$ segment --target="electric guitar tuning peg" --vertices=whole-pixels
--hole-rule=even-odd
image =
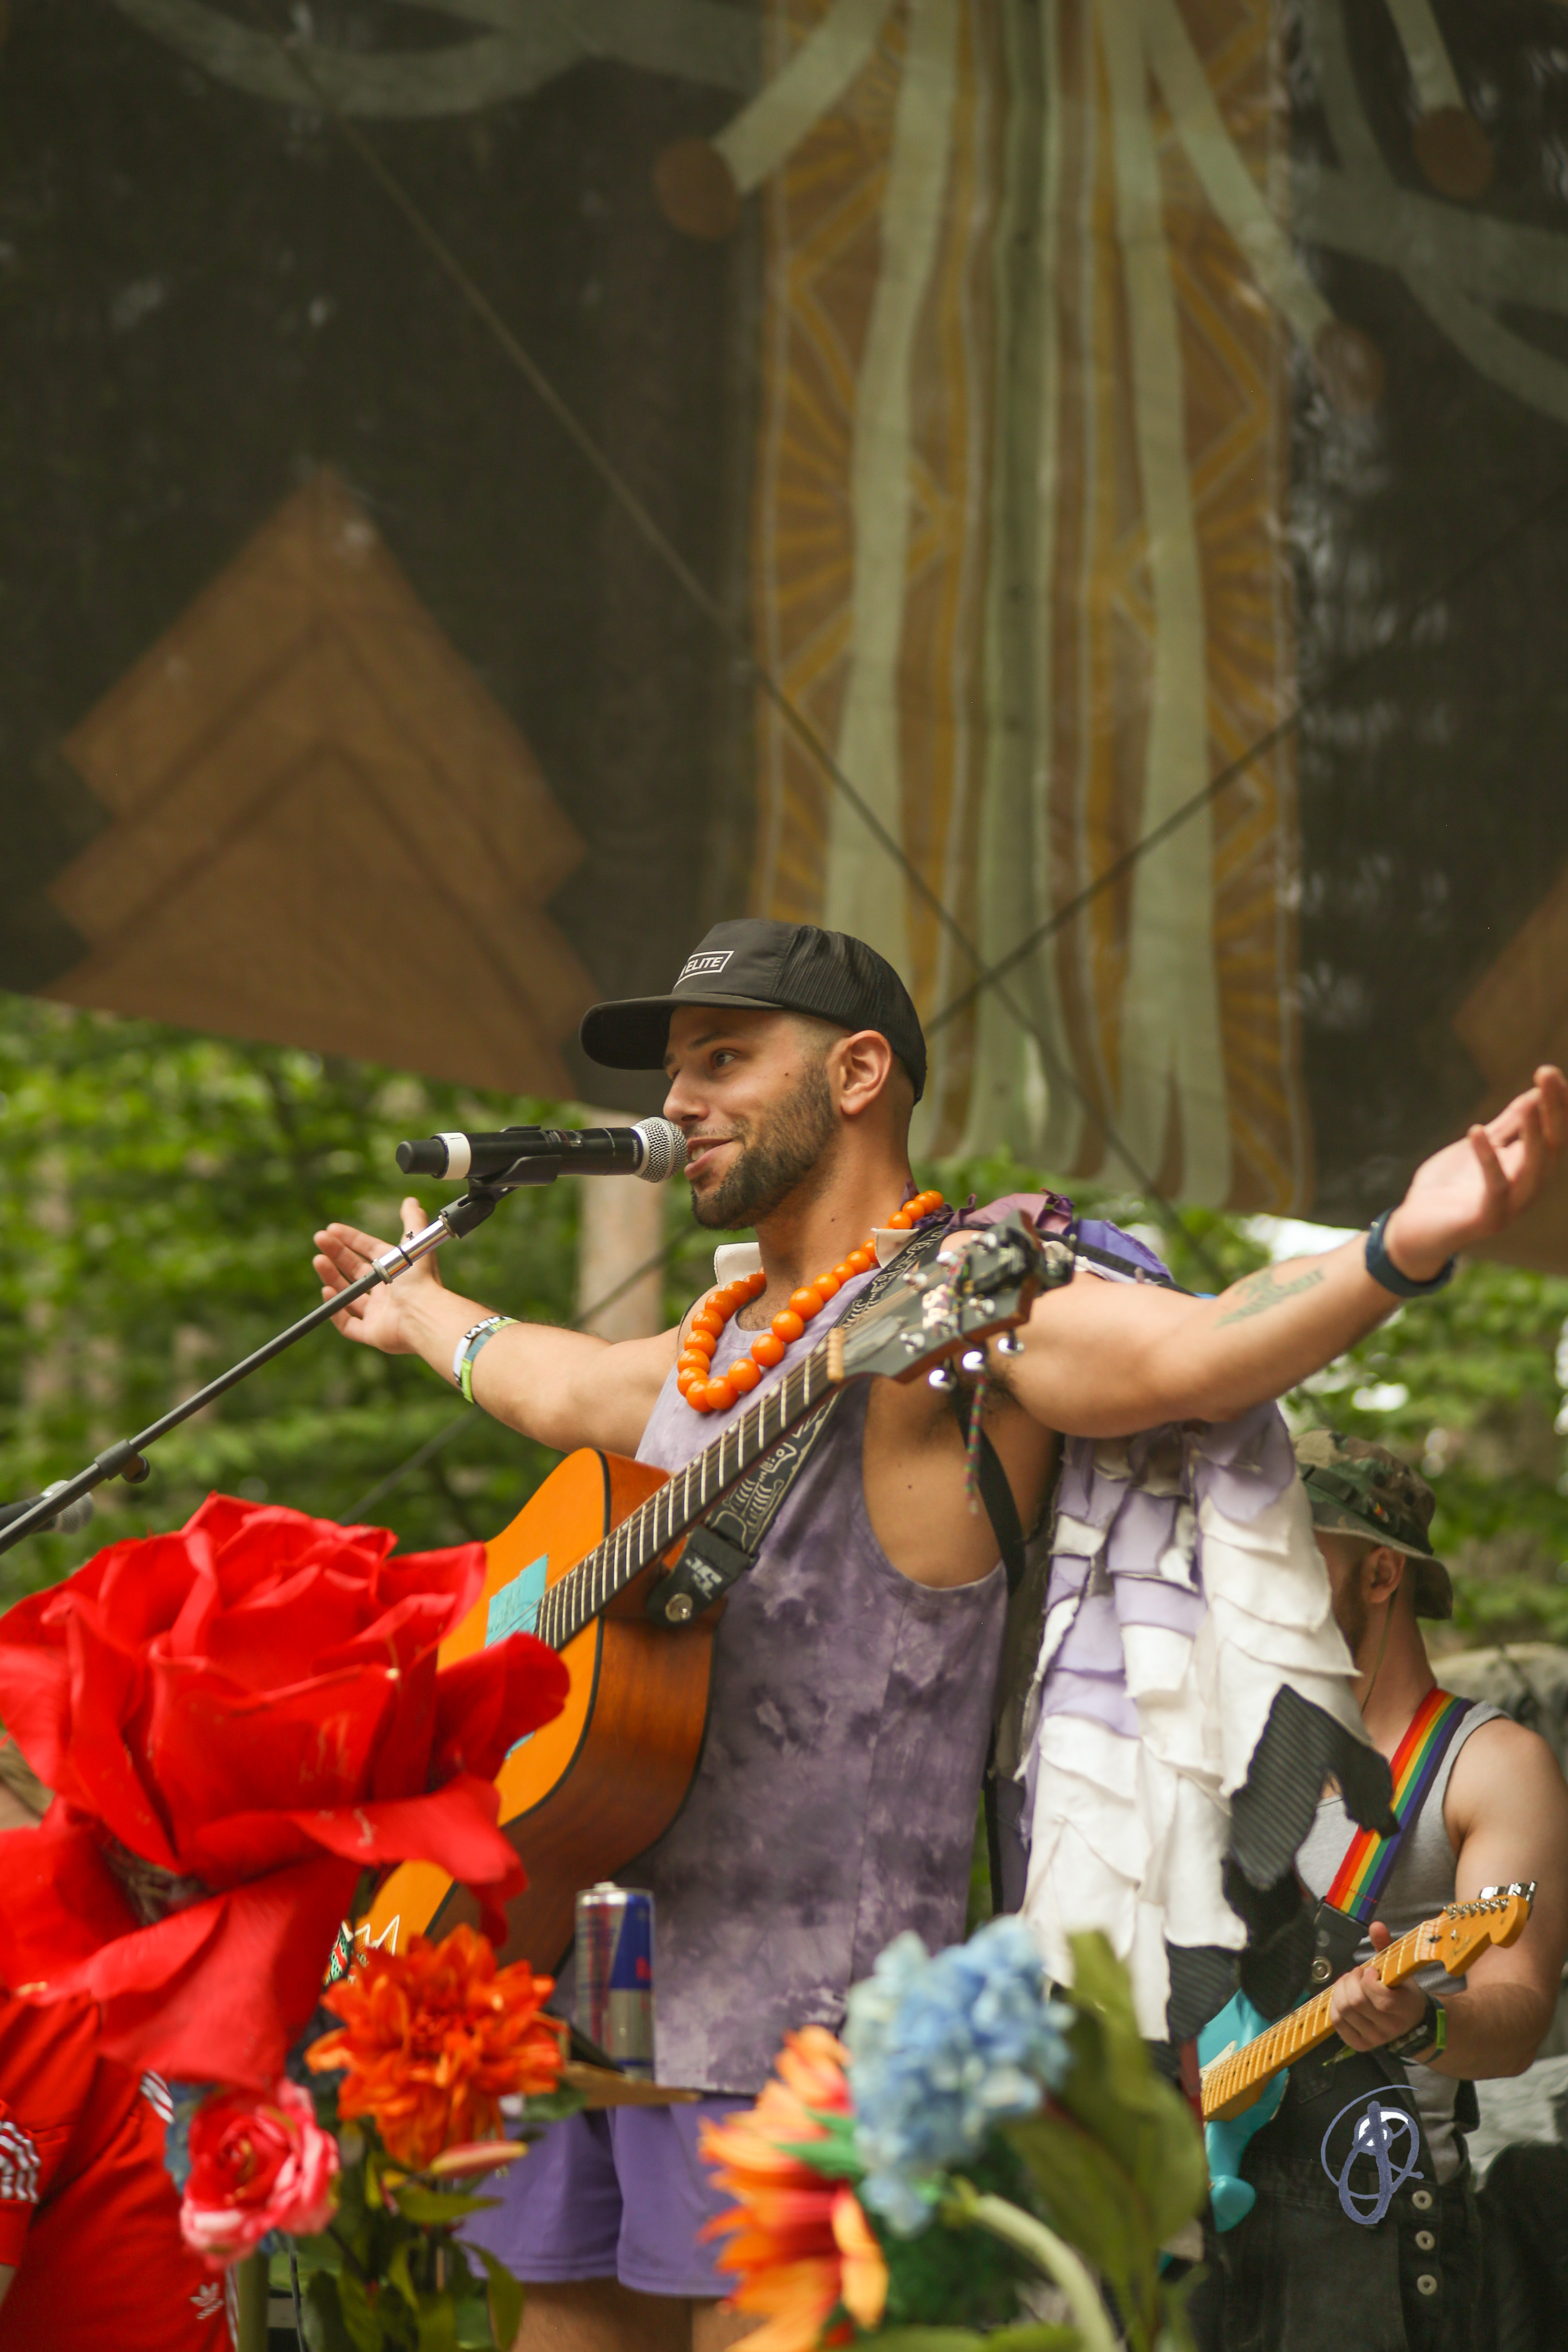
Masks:
[[[1011,1359],[1020,1357],[1025,1353],[1024,1343],[1015,1331],[1007,1331],[996,1340],[996,1351],[1002,1357]]]
[[[984,1348],[973,1348],[965,1351],[960,1360],[964,1371],[976,1376],[986,1370],[986,1357]]]
[[[928,1386],[940,1393],[949,1393],[957,1387],[956,1376],[948,1364],[940,1364],[927,1375]]]

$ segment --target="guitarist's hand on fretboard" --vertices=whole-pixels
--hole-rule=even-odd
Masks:
[[[1333,1986],[1331,2006],[1333,2024],[1341,2039],[1352,2049],[1362,2053],[1384,2046],[1419,2023],[1425,2012],[1425,1994],[1409,1979],[1392,1986],[1383,1984],[1373,1961],[1348,1970]],[[1373,1922],[1368,1934],[1375,1955],[1386,1949],[1393,1939],[1389,1929],[1381,1922]]]

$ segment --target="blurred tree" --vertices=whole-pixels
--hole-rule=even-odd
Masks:
[[[478,1094],[382,1069],[0,996],[0,1496],[20,1496],[75,1471],[106,1444],[142,1426],[312,1305],[321,1296],[310,1266],[312,1232],[336,1217],[393,1238],[401,1229],[395,1142],[405,1135],[572,1118],[563,1106]],[[311,1336],[156,1447],[147,1486],[100,1487],[95,1524],[78,1537],[32,1537],[0,1559],[0,1603],[61,1574],[108,1540],[179,1524],[214,1486],[335,1518],[363,1512],[414,1549],[490,1535],[506,1523],[556,1458],[467,1407],[421,1363],[349,1346],[329,1328]],[[513,1196],[476,1235],[443,1252],[443,1272],[455,1287],[522,1316],[573,1321],[578,1187],[566,1183]],[[689,1227],[683,1200],[671,1200],[671,1314],[700,1286],[712,1242]],[[432,1214],[452,1190],[418,1186]],[[384,1481],[423,1454],[384,1494]]]
[[[0,997],[0,1497],[35,1491],[158,1413],[315,1302],[310,1235],[335,1217],[394,1236],[403,1187],[392,1153],[401,1135],[574,1117],[569,1107],[478,1094],[393,1071]],[[1568,1482],[1562,1433],[1568,1282],[1473,1262],[1438,1298],[1413,1305],[1286,1402],[1291,1417],[1384,1440],[1424,1469],[1440,1496],[1435,1539],[1456,1570],[1462,1636],[1568,1638]],[[149,1485],[100,1488],[97,1521],[78,1538],[31,1538],[0,1559],[0,1603],[67,1570],[107,1540],[178,1524],[211,1487],[394,1527],[408,1549],[489,1535],[508,1521],[556,1458],[468,1408],[422,1364],[347,1346],[328,1329],[309,1339],[156,1449]],[[442,1254],[453,1286],[517,1314],[571,1323],[576,1271],[577,1188],[567,1184],[515,1196],[474,1236]],[[1289,1230],[1188,1209],[1175,1230],[1133,1195],[1080,1184],[1079,1205],[1142,1230],[1187,1287],[1211,1291],[1292,1245]],[[704,1282],[715,1237],[694,1228],[679,1185],[667,1198],[666,1300],[672,1320]],[[1037,1189],[1050,1181],[1000,1154],[920,1167],[954,1202]],[[432,1213],[449,1191],[426,1184],[421,1193]]]

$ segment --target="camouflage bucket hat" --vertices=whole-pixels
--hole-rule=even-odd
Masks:
[[[1364,1538],[1404,1554],[1415,1560],[1415,1604],[1417,1614],[1438,1619],[1453,1615],[1453,1591],[1448,1571],[1432,1551],[1427,1534],[1436,1504],[1431,1488],[1417,1473],[1384,1445],[1317,1429],[1296,1440],[1295,1453],[1318,1528]]]

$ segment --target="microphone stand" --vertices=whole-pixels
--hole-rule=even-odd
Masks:
[[[492,1214],[510,1184],[496,1189],[475,1181],[468,1193],[451,1203],[429,1224],[378,1256],[366,1275],[321,1304],[132,1437],[116,1442],[73,1478],[40,1496],[30,1508],[0,1529],[0,1554],[113,1476],[136,1486],[150,1476],[147,1448],[378,1285],[390,1283],[451,1239],[464,1237]]]

